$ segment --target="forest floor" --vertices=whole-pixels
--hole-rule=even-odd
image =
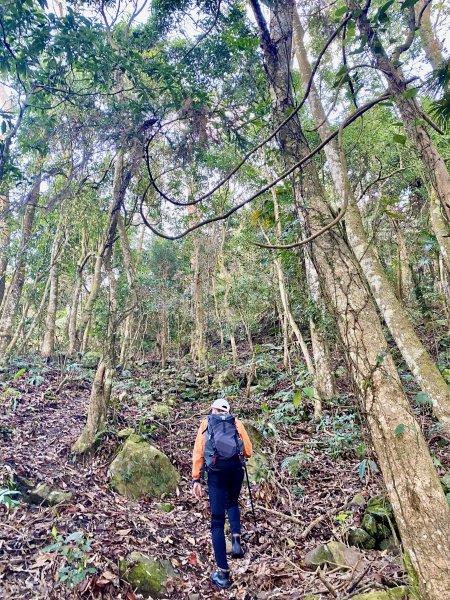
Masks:
[[[363,551],[363,569],[334,569],[320,575],[302,563],[307,550],[333,539],[346,542],[348,529],[360,523],[363,510],[355,506],[339,511],[346,502],[360,492],[367,498],[383,491],[380,475],[366,470],[361,479],[361,460],[354,448],[363,443],[351,394],[343,392],[339,401],[326,404],[320,428],[313,422],[307,396],[295,407],[285,400],[292,382],[272,371],[272,383],[247,400],[244,387],[235,386],[232,402],[233,412],[242,419],[250,419],[266,432],[266,453],[270,466],[252,487],[258,524],[253,525],[247,488],[241,494],[245,559],[231,561],[233,585],[228,591],[213,591],[208,576],[214,565],[210,542],[207,496],[198,501],[191,494],[191,449],[200,420],[215,397],[204,378],[201,397],[192,399],[180,393],[170,416],[156,423],[149,415],[146,398],[162,399],[179,373],[201,380],[190,365],[182,361],[163,372],[145,362],[119,374],[114,395],[126,390],[127,396],[120,405],[113,403],[110,426],[93,458],[74,463],[69,450],[84,425],[93,372],[71,365],[46,365],[37,360],[13,363],[2,375],[0,427],[0,465],[4,482],[16,474],[73,492],[72,501],[50,508],[21,502],[9,510],[0,504],[0,597],[10,599],[100,598],[133,600],[138,597],[119,576],[118,561],[133,550],[171,561],[177,575],[169,581],[164,598],[197,599],[232,598],[241,599],[304,598],[307,593],[318,593],[323,599],[332,598],[331,588],[342,599],[364,590],[394,586],[406,582],[399,556],[387,551]],[[182,476],[176,495],[165,500],[175,506],[171,512],[162,512],[157,500],[146,498],[134,502],[112,491],[108,485],[108,467],[122,444],[115,432],[125,427],[134,427],[167,454]],[[45,551],[57,535],[65,536],[79,531],[91,543],[85,554],[86,568],[92,569],[82,583],[68,590],[58,579],[58,571],[68,563],[62,552]],[[301,533],[316,517],[337,510],[336,514],[323,519],[306,537]],[[285,458],[295,455],[300,458],[295,472],[286,470]],[[450,461],[447,449],[436,448],[441,463],[448,468]],[[282,516],[295,514],[301,525]]]

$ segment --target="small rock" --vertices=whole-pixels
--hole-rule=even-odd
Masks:
[[[120,438],[127,438],[131,435],[135,433],[134,429],[132,428],[124,428],[117,432],[117,437]]]
[[[216,375],[213,380],[212,385],[214,387],[220,389],[234,385],[238,382],[234,374],[231,370],[227,370],[223,372]]]
[[[353,567],[362,566],[363,562],[363,555],[359,551],[354,548],[348,547],[343,543],[336,541],[330,541],[327,545],[329,551],[331,552],[333,559],[330,564],[343,567]]]
[[[366,503],[366,501],[363,495],[359,493],[355,495],[350,504],[353,506],[364,507]]]
[[[231,540],[227,539],[226,540],[226,553],[229,555],[231,555],[232,549],[232,544]]]
[[[159,403],[154,405],[153,405],[151,409],[151,415],[156,418],[165,418],[171,415],[172,411],[172,410],[167,404],[163,403]]]
[[[368,502],[366,512],[373,516],[377,521],[382,522],[389,527],[389,524],[394,522],[394,517],[392,508],[386,497],[381,495],[371,498]]]
[[[246,460],[246,464],[249,480],[251,484],[258,483],[259,481],[268,479],[268,462],[264,454],[260,452],[253,452],[252,457]]]
[[[367,593],[357,595],[352,597],[352,600],[402,600],[408,597],[408,588],[404,586],[393,588],[388,590],[380,591],[375,591]]]
[[[376,540],[371,536],[365,530],[361,528],[356,528],[349,533],[348,540],[350,545],[367,549],[371,549],[375,548]]]
[[[69,502],[72,497],[72,493],[63,491],[58,489],[51,489],[46,483],[41,483],[27,493],[31,503],[46,506],[54,506],[63,502]]]
[[[135,591],[147,598],[159,598],[164,591],[165,584],[168,578],[175,575],[173,568],[170,561],[157,559],[145,555],[139,552],[131,552],[126,559],[119,562],[119,573],[121,577],[130,584]]]
[[[377,523],[375,519],[371,514],[367,513],[366,513],[363,518],[362,523],[362,528],[370,535],[375,538],[376,538],[377,534]]]
[[[398,545],[397,545],[394,537],[393,536],[389,536],[388,538],[381,540],[378,544],[378,548],[383,551],[385,550],[389,552],[392,552],[396,554],[398,553],[399,549]]]
[[[171,503],[159,503],[155,506],[162,512],[168,513],[174,510],[174,505]]]
[[[254,424],[247,420],[243,420],[243,424],[249,436],[251,442],[254,449],[262,448],[264,443],[264,437],[261,433],[255,426]]]
[[[325,544],[322,544],[311,550],[305,555],[304,560],[305,565],[311,567],[316,567],[322,565],[326,563],[331,563],[333,560],[333,556],[331,552]]]
[[[188,596],[188,600],[200,600],[200,595],[196,593],[190,593]]]
[[[388,527],[382,523],[378,523],[376,530],[377,528],[376,539],[378,540],[382,540],[387,539],[392,536],[391,535],[392,533],[389,527]]]

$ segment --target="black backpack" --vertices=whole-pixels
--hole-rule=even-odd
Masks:
[[[204,432],[206,436],[204,455],[206,470],[219,470],[233,465],[237,458],[242,464],[243,458],[243,443],[239,436],[236,425],[234,416],[227,414],[212,414],[208,416],[208,423],[207,428]]]

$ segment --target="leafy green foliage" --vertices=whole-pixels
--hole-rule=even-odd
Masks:
[[[57,529],[53,526],[52,533],[55,542],[45,547],[42,551],[48,553],[54,553],[63,558],[64,565],[58,569],[58,580],[63,583],[69,588],[75,587],[87,578],[86,577],[97,572],[96,568],[87,566],[89,561],[90,541],[82,532],[75,532],[65,537],[57,533]]]
[[[8,488],[0,488],[0,505],[4,505],[8,511],[20,504],[20,501],[17,497],[21,495],[19,491]]]

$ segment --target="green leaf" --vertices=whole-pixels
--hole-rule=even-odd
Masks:
[[[24,368],[22,368],[14,375],[13,379],[16,380],[20,378],[26,371],[26,369]]]
[[[400,7],[402,11],[403,10],[409,8],[415,5],[419,0],[405,0],[401,5]]]
[[[388,210],[384,210],[384,214],[394,219],[404,220],[405,218],[402,214],[397,212]]]
[[[397,426],[394,432],[395,436],[399,436],[404,433],[405,429],[405,425],[402,423],[398,425]]]
[[[398,134],[394,134],[393,136],[393,140],[394,142],[404,146],[406,143],[406,136],[404,135]]]
[[[335,11],[334,15],[337,19],[338,18],[346,14],[349,10],[350,9],[346,6],[342,6]]]
[[[302,397],[302,392],[299,390],[297,390],[294,395],[292,401],[295,409],[296,409],[301,405]]]
[[[364,459],[359,463],[358,472],[360,480],[363,481],[364,479],[367,463],[367,459]]]
[[[419,89],[417,88],[412,88],[403,93],[403,95],[402,95],[404,99],[409,99],[415,97],[418,93]]]
[[[57,538],[57,529],[55,525],[53,525],[51,532],[54,539],[56,540]]]
[[[314,396],[314,388],[312,387],[305,387],[303,390],[303,394],[309,398],[312,399]]]
[[[432,401],[427,392],[421,391],[412,398],[421,406],[428,405],[432,405]]]

